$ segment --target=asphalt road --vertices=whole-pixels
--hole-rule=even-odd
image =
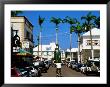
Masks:
[[[63,65],[61,69],[62,73],[62,77],[87,77],[87,76],[81,73],[71,69],[71,68],[66,67],[68,66]],[[49,71],[48,69],[47,73],[42,73],[42,76],[40,77],[56,77],[56,67],[54,67],[50,66]]]

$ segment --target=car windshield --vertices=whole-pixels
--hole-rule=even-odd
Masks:
[[[91,61],[88,61],[87,64],[88,67],[91,67],[92,63]]]
[[[45,61],[46,64],[48,64],[48,61]]]
[[[100,62],[98,61],[93,63],[98,67],[100,67]]]
[[[82,64],[82,67],[85,67],[85,64]]]
[[[71,61],[71,64],[75,63],[73,62],[75,61]]]
[[[92,66],[93,62],[97,67],[100,67],[100,62],[98,61],[88,61],[87,65],[88,67]]]

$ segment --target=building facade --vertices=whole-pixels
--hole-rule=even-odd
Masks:
[[[40,44],[38,48],[38,46],[34,48],[33,49],[33,54],[36,58],[37,56],[50,60],[54,57],[54,53],[56,46],[57,45],[53,42],[48,45],[42,45],[42,56],[41,53],[41,46]],[[39,50],[38,51],[38,49],[39,49]]]
[[[33,41],[33,26],[25,16],[18,16],[14,17],[11,17],[11,26],[13,30],[13,35],[14,37],[15,33],[14,31],[17,30],[18,32],[18,36],[20,37],[21,47],[21,48],[26,50],[27,51],[32,53],[32,52],[34,46]]]
[[[71,61],[69,60],[74,60],[78,61],[78,48],[72,48],[71,51],[71,56],[70,53],[70,49],[67,49],[65,53],[65,56],[66,60]],[[72,54],[72,59],[71,57]]]
[[[87,32],[81,36],[81,42],[80,46],[81,50],[81,62],[84,62],[82,61],[86,62],[86,60],[91,59],[91,54],[92,56],[91,51],[91,44],[90,35],[90,31]],[[92,40],[93,52],[94,58],[100,58],[100,29],[94,28],[92,29],[91,30],[92,36]]]
[[[42,43],[42,51],[41,50],[41,46],[40,44],[38,48],[38,46],[34,48],[33,49],[33,54],[35,58],[38,56],[48,60],[50,60],[54,58],[54,53],[56,46],[57,45],[53,42],[48,45],[43,45]],[[60,50],[61,52],[61,56],[63,60],[65,58],[64,51]],[[42,56],[41,53],[41,51],[42,52]],[[59,49],[60,49],[60,48],[59,47]],[[38,51],[38,49],[39,49],[39,50]]]

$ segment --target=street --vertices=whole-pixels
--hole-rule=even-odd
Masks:
[[[63,70],[61,70],[62,72],[62,77],[88,77],[80,72],[78,72],[74,70],[71,70],[73,69],[66,67],[68,66],[63,65],[61,69]],[[42,73],[42,76],[40,77],[56,77],[56,67],[54,67],[50,66],[49,71],[48,69],[47,73]],[[93,76],[92,75],[92,77],[93,77]]]

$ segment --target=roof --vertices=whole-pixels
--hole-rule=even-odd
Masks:
[[[34,27],[30,21],[28,20],[26,16],[15,16],[10,18],[22,17],[30,24],[30,26]]]
[[[73,48],[72,47],[71,52],[77,52],[78,50],[78,48]],[[70,49],[65,50],[68,52],[70,52]]]
[[[100,35],[100,29],[96,28],[92,28],[94,29],[91,29],[92,35]],[[89,36],[90,35],[90,31],[89,31],[85,33],[84,32],[83,36]]]

